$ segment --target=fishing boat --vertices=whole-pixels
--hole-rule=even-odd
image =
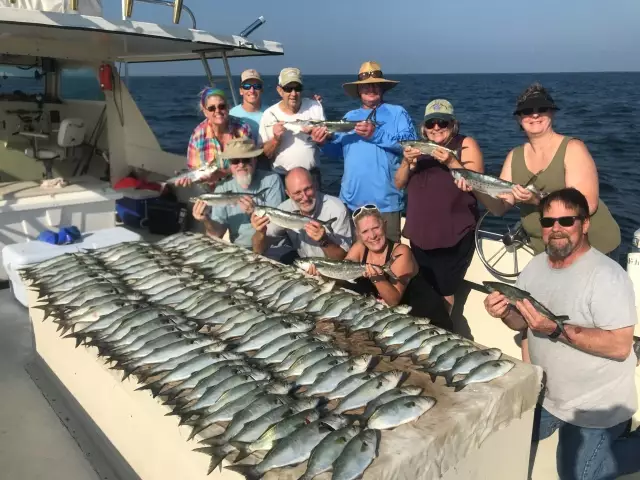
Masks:
[[[99,0],[0,0],[0,35],[4,43],[0,63],[35,73],[40,91],[0,93],[0,246],[34,240],[41,230],[72,221],[87,230],[109,229],[115,225],[114,204],[121,194],[113,189],[114,184],[133,169],[152,179],[163,179],[184,167],[185,157],[164,151],[127,89],[127,65],[136,63],[199,60],[212,86],[214,81],[210,60],[219,60],[236,101],[229,60],[238,57],[285,54],[282,45],[273,41],[260,41],[247,38],[262,20],[254,23],[239,35],[217,35],[197,29],[195,16],[182,1],[135,0],[173,9],[172,23],[160,24],[132,20],[134,0],[123,0],[122,20],[105,20]],[[0,291],[7,318],[1,325],[4,391],[9,392],[0,420],[4,432],[0,454],[5,472],[12,472],[11,478],[100,478],[122,478],[149,478],[125,464],[117,451],[99,448],[100,427],[87,423],[87,411],[77,417],[59,392],[64,387],[53,370],[31,369],[28,377],[23,364],[33,365],[33,359],[60,353],[41,350],[43,343],[32,345],[32,328],[26,310],[14,300],[11,290]],[[517,225],[502,232],[486,229],[482,220],[476,230],[476,250],[463,291],[457,293],[453,316],[458,328],[483,346],[500,348],[506,354],[520,359],[520,351],[513,332],[484,312],[482,281],[497,280],[512,283],[533,255],[521,228]],[[61,93],[67,73],[82,69],[92,72],[104,97],[101,101],[64,98]],[[555,436],[541,443],[532,479],[555,479]],[[640,254],[629,253],[629,273],[638,276]],[[140,462],[156,454],[145,450],[142,439],[138,453]],[[85,408],[108,409],[109,399],[95,402]],[[41,186],[42,180],[65,179],[49,189]],[[528,451],[517,451],[513,456],[528,459]],[[531,429],[531,417],[520,428]],[[130,411],[130,416],[144,416],[142,411]],[[190,27],[178,24],[185,15]],[[636,292],[640,299],[640,281],[636,281]],[[211,478],[227,478],[216,472]],[[55,368],[65,368],[64,361]],[[229,478],[240,478],[226,472]]]

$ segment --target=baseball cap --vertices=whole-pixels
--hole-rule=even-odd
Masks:
[[[430,102],[425,108],[424,121],[436,118],[446,120],[455,120],[454,108],[450,102],[446,100],[442,99],[437,99]]]
[[[281,70],[279,75],[278,84],[281,86],[285,86],[288,84],[296,82],[296,83],[303,84],[302,78],[302,74],[298,68],[285,68]]]
[[[262,79],[259,73],[254,69],[248,69],[244,71],[243,71],[241,75],[241,83],[251,79],[254,79],[259,81],[262,82]]]

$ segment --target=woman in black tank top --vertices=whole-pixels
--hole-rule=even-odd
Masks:
[[[419,268],[409,247],[400,243],[394,243],[386,238],[385,225],[378,209],[373,205],[367,205],[354,211],[353,217],[358,240],[349,251],[344,259],[366,264],[366,271],[364,277],[357,279],[354,284],[345,285],[346,288],[365,295],[373,295],[381,299],[390,306],[405,304],[412,307],[410,314],[417,317],[429,317],[433,324],[452,331],[453,325],[440,297],[419,273]],[[383,269],[383,265],[390,263],[390,267]],[[387,273],[391,269],[391,276]]]

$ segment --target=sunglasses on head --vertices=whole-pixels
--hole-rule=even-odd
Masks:
[[[210,105],[206,107],[206,110],[212,113],[216,112],[216,110],[221,112],[227,110],[227,106],[224,104],[220,104],[218,105]]]
[[[241,86],[242,89],[247,91],[251,89],[252,88],[255,90],[262,90],[263,86],[262,84],[258,83],[243,83]]]
[[[375,71],[363,72],[358,74],[358,80],[361,80],[359,81],[365,80],[369,78],[382,78],[383,74],[381,70],[373,70]]]
[[[366,210],[371,210],[378,211],[377,205],[373,204],[367,204],[363,206],[358,208],[353,212],[352,217],[354,220],[362,213]]]
[[[540,217],[540,223],[543,228],[552,228],[557,221],[562,227],[569,227],[573,226],[576,220],[583,220],[583,216],[565,216],[561,217]]]
[[[303,87],[300,85],[287,85],[285,86],[281,86],[281,87],[286,93],[290,93],[293,91],[295,91],[299,93],[303,91]]]
[[[536,108],[524,108],[520,110],[518,110],[517,114],[521,116],[528,116],[534,114],[541,114],[549,112],[552,109],[548,107],[540,107]]]
[[[451,123],[449,120],[437,119],[429,119],[431,120],[427,120],[424,124],[427,129],[432,129],[437,125],[440,129],[445,129],[449,127]]]
[[[239,159],[231,159],[230,162],[231,165],[236,165],[241,164],[246,165],[250,164],[252,159],[250,158],[243,158]]]

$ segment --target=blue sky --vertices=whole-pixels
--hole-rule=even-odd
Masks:
[[[351,74],[356,72],[363,60],[374,59],[381,63],[384,71],[391,73],[481,73],[610,71],[640,71],[640,1],[636,0],[491,0],[458,0],[453,2],[422,0],[326,0],[322,2],[297,2],[290,0],[257,1],[184,0],[196,15],[199,28],[218,34],[238,33],[260,15],[266,16],[266,23],[252,34],[252,38],[280,41],[284,46],[285,56],[231,61],[232,72],[236,74],[246,67],[254,67],[266,74],[274,74],[286,66],[298,66],[307,74]],[[133,66],[131,74],[202,74],[201,64],[195,62]],[[135,3],[133,20],[171,23],[172,10],[166,7]],[[104,17],[119,18],[121,14],[119,0],[103,0]],[[222,73],[222,64],[216,60],[212,64],[215,74]],[[191,25],[184,14],[180,24]]]

